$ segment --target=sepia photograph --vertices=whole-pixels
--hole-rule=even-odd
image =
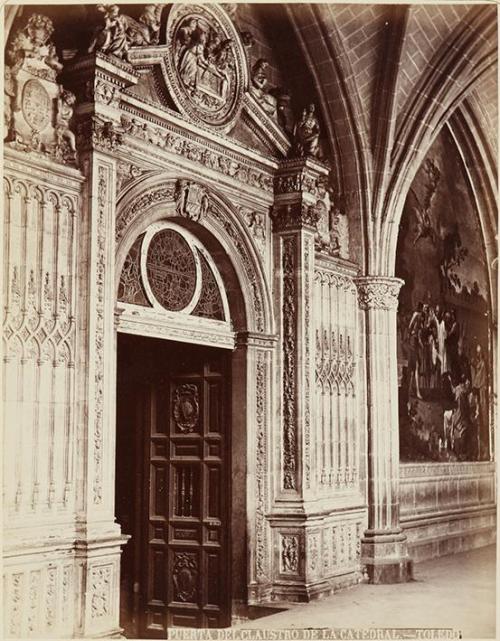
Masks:
[[[496,2],[266,2],[80,3],[3,3],[3,365],[2,369],[3,481],[3,637],[12,639],[73,638],[275,641],[496,639],[496,480],[498,257],[498,12]]]

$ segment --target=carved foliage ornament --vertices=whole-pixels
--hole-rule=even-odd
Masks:
[[[172,91],[172,96],[177,107],[193,120],[214,126],[224,126],[230,124],[237,116],[246,82],[246,63],[244,51],[235,27],[225,12],[216,5],[187,5],[177,4],[171,8],[167,21],[167,35],[166,39],[168,50],[163,67],[168,85]]]
[[[199,417],[199,396],[198,387],[194,384],[182,384],[176,388],[173,398],[173,416],[177,429],[184,433],[189,433],[193,432],[198,423]]]
[[[398,297],[399,291],[403,283],[402,279],[379,277],[358,278],[356,282],[358,288],[359,304],[362,309],[396,310],[398,306]]]

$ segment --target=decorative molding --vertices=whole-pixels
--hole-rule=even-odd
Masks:
[[[313,263],[314,259],[313,240],[307,236],[304,241],[303,295],[304,321],[303,327],[304,337],[304,388],[303,392],[304,438],[304,482],[306,490],[311,487],[311,389],[312,385],[311,376],[311,307],[312,301],[311,282],[314,271]]]
[[[267,494],[267,485],[268,445],[266,429],[267,385],[268,387],[266,356],[265,352],[259,351],[256,356],[255,377],[256,401],[256,453],[255,457],[256,479],[255,540],[255,568],[257,582],[268,577],[268,547],[267,526],[265,517]]]
[[[273,181],[271,173],[263,171],[253,167],[243,160],[221,150],[216,150],[200,142],[195,141],[174,131],[164,123],[156,125],[145,121],[141,118],[122,115],[120,130],[130,137],[129,142],[135,139],[143,141],[158,148],[182,157],[201,167],[221,173],[226,176],[234,179],[249,186],[269,193],[273,193]]]
[[[360,308],[367,310],[373,309],[378,310],[397,310],[399,290],[404,283],[402,279],[376,276],[368,276],[355,279],[358,290]]]
[[[298,453],[297,449],[296,402],[297,391],[296,380],[297,339],[296,296],[295,271],[296,267],[296,239],[292,237],[284,237],[282,243],[283,299],[282,321],[283,383],[283,486],[284,490],[297,490],[297,465]]]
[[[137,195],[127,207],[118,210],[116,221],[115,236],[117,243],[121,240],[127,229],[138,215],[142,215],[150,208],[155,205],[160,203],[169,204],[174,204],[174,200],[176,192],[176,184],[172,182],[171,183],[146,190]]]
[[[94,399],[95,404],[94,415],[93,449],[94,457],[93,500],[95,505],[101,504],[103,499],[102,489],[103,479],[103,444],[104,400],[104,380],[105,364],[104,359],[105,337],[105,288],[107,255],[106,250],[106,211],[109,197],[108,184],[109,178],[107,168],[100,164],[97,168],[97,204],[96,250],[95,263],[96,268],[95,295],[94,303],[96,316],[94,332],[95,350]]]

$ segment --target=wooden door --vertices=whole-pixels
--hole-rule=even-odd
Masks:
[[[141,445],[137,448],[134,478],[142,485],[140,498],[136,503],[134,526],[130,526],[135,552],[129,571],[137,595],[129,600],[135,604],[136,632],[141,637],[164,637],[169,626],[208,627],[223,627],[230,624],[229,494],[230,468],[229,454],[227,355],[222,350],[204,349],[170,343],[170,349],[165,349],[165,344],[149,352],[149,371],[134,385],[128,386],[129,403],[132,388],[135,410],[127,415],[134,416],[135,432],[141,434]]]

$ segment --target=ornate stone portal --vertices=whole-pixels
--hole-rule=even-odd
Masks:
[[[20,416],[23,430],[7,430],[6,540],[7,635],[107,636],[119,633],[120,549],[124,543],[114,510],[116,330],[232,349],[234,460],[245,460],[244,472],[235,467],[232,551],[235,579],[232,597],[235,613],[246,593],[250,604],[277,599],[306,600],[358,580],[371,555],[359,545],[366,522],[363,402],[361,331],[358,295],[372,317],[373,288],[356,287],[357,267],[349,262],[345,215],[328,189],[329,167],[318,159],[320,129],[313,109],[308,109],[296,126],[292,159],[285,159],[293,146],[280,127],[261,78],[259,96],[249,86],[250,65],[239,33],[221,6],[173,4],[166,18],[166,35],[158,34],[156,9],[151,8],[148,19],[133,23],[111,6],[84,54],[66,63],[63,71],[50,41],[51,22],[35,14],[12,43],[11,84],[7,83],[6,236],[9,245],[6,332],[7,426]],[[200,402],[187,386],[179,389],[174,414],[180,432],[190,433]],[[227,134],[239,120],[266,141],[271,153],[248,149]],[[156,102],[139,91],[145,77],[158,89]],[[397,529],[397,511],[388,524],[369,519],[369,527]],[[376,446],[383,426],[373,425],[368,439]],[[394,446],[384,471],[394,473]],[[372,353],[382,359],[385,345],[374,344]],[[79,169],[69,166],[76,160],[74,131],[77,135]],[[36,599],[39,592],[46,594],[43,608]]]

